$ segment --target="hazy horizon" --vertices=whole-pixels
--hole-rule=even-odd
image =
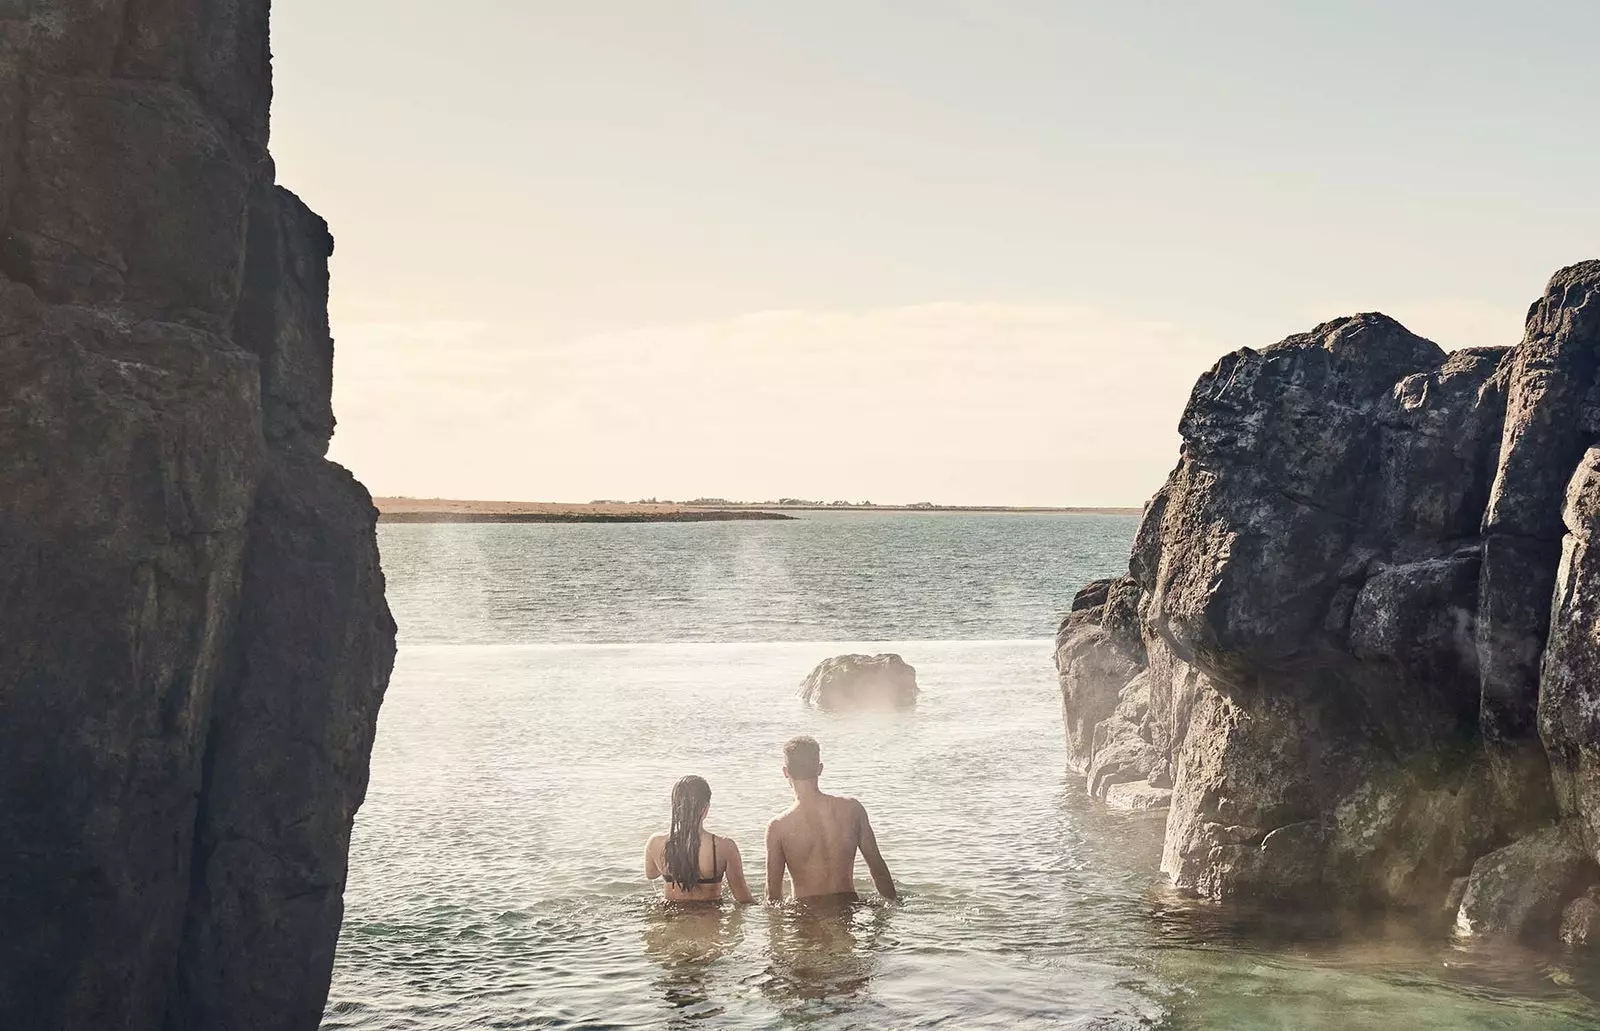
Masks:
[[[1600,69],[1586,54],[1600,11],[1581,4],[1416,3],[1341,8],[1229,1],[1167,15],[1155,5],[977,2],[753,4],[688,0],[671,5],[461,0],[447,11],[415,1],[275,4],[275,148],[281,180],[328,218],[337,239],[332,302],[339,425],[332,452],[380,495],[562,501],[710,496],[752,501],[784,496],[1003,505],[1139,506],[1177,460],[1176,420],[1196,376],[1229,349],[1263,346],[1341,314],[1381,309],[1446,347],[1516,343],[1527,306],[1556,268],[1595,254],[1600,210],[1575,204],[1600,172],[1600,145],[1582,130],[1581,98],[1596,96]]]

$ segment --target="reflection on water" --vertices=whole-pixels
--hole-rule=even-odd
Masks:
[[[721,1005],[713,1001],[709,977],[713,964],[737,948],[743,938],[746,910],[744,906],[707,903],[673,903],[664,901],[651,909],[645,919],[642,936],[644,952],[661,970],[653,982],[676,1021],[705,1019],[723,1013]]]
[[[847,898],[826,898],[787,903],[768,912],[767,964],[758,984],[779,1012],[791,1017],[850,1011],[869,988],[894,906],[888,903]]]

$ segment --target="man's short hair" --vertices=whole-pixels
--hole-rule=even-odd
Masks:
[[[819,746],[816,740],[808,736],[799,736],[788,741],[784,747],[785,767],[791,777],[800,780],[813,780],[819,776],[821,767]]]

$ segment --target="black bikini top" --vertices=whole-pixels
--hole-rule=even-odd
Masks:
[[[716,857],[716,836],[711,834],[711,847],[714,875],[711,879],[698,876],[698,865],[697,869],[697,878],[693,885],[679,885],[680,889],[686,888],[720,884],[724,872],[719,868]]]

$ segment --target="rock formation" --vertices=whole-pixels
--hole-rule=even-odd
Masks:
[[[884,654],[872,656],[852,654],[823,659],[802,682],[799,694],[807,704],[826,710],[888,710],[913,708],[917,701],[919,692],[914,669],[897,654]]]
[[[1056,644],[1069,763],[1095,795],[1134,809],[1169,803],[1162,867],[1180,888],[1216,899],[1240,897],[1436,912],[1448,907],[1460,932],[1553,940],[1566,907],[1576,928],[1588,910],[1572,903],[1600,879],[1600,481],[1600,353],[1600,261],[1561,270],[1530,313],[1526,338],[1518,347],[1444,351],[1381,314],[1341,318],[1263,349],[1230,353],[1199,380],[1181,420],[1181,461],[1145,509],[1125,577],[1086,586],[1063,621]]]
[[[367,492],[324,456],[333,428],[327,298],[331,237],[321,220],[275,182],[266,131],[271,92],[267,0],[0,0],[0,454],[0,866],[0,1027],[36,1029],[314,1029],[320,1022],[339,924],[351,822],[364,794],[373,727],[395,653]]]

